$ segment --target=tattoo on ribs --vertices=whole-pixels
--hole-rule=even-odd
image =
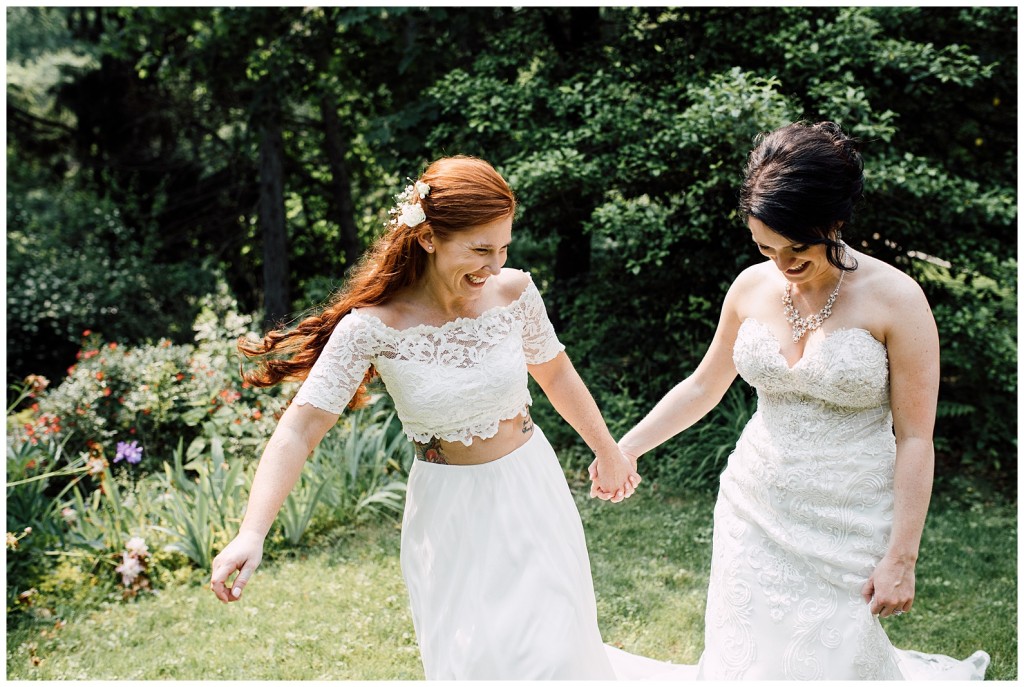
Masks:
[[[526,410],[522,425],[522,433],[526,434],[530,432],[534,428],[533,422],[528,410]]]
[[[421,460],[428,462],[440,464],[449,464],[441,446],[440,439],[436,437],[432,437],[428,442],[424,443],[415,442],[415,447],[416,457]]]

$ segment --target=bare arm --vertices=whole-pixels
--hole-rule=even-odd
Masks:
[[[732,359],[732,351],[741,322],[736,306],[740,288],[738,279],[726,296],[717,330],[710,346],[701,362],[693,373],[670,390],[643,419],[620,439],[619,445],[625,455],[634,462],[642,455],[694,424],[718,404],[735,378],[737,373]]]
[[[622,456],[616,443],[610,433],[596,403],[568,357],[563,351],[548,362],[528,367],[530,373],[542,388],[556,410],[577,432],[596,456],[602,496],[616,502],[631,495],[640,478]]]
[[[239,534],[212,562],[211,588],[220,600],[226,602],[237,600],[251,575],[261,561],[263,541],[287,496],[298,480],[307,459],[326,433],[336,422],[339,416],[308,405],[291,405],[287,408],[264,450],[251,486],[249,499]],[[235,570],[239,570],[230,593],[225,585],[228,578]]]
[[[939,383],[939,340],[934,320],[924,295],[915,283],[901,289],[890,309],[894,316],[886,335],[890,372],[890,398],[897,446],[894,479],[894,515],[889,549],[862,590],[865,600],[872,601],[871,612],[887,617],[894,611],[910,611],[915,595],[915,569],[923,529],[931,496],[934,468],[933,434]]]

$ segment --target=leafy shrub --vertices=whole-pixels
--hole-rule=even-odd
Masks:
[[[136,471],[154,471],[171,456],[180,439],[189,447],[198,437],[207,443],[215,435],[225,442],[224,450],[233,455],[254,455],[270,433],[295,385],[281,385],[267,389],[256,389],[240,380],[234,347],[238,337],[246,334],[252,317],[237,315],[237,307],[223,286],[217,294],[204,297],[201,310],[194,323],[195,344],[174,344],[166,338],[152,344],[133,346],[104,341],[101,336],[86,329],[77,362],[60,385],[37,399],[28,418],[12,429],[19,434],[45,432],[56,426],[59,437],[69,436],[72,455],[96,445],[103,447],[112,462],[137,463]]]
[[[7,273],[8,375],[17,378],[33,372],[56,378],[73,354],[82,330],[102,331],[109,341],[138,344],[158,334],[182,341],[189,338],[187,326],[199,308],[199,296],[215,288],[214,272],[202,263],[162,264],[154,232],[138,232],[126,227],[115,204],[87,193],[63,188],[54,192],[23,188],[7,197]]]

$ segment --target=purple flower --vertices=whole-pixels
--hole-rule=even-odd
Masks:
[[[117,446],[116,455],[113,462],[116,463],[125,458],[131,464],[136,464],[140,462],[142,457],[143,448],[138,446],[138,442],[134,440],[130,442],[118,442]]]

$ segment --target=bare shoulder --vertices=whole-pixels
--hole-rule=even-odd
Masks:
[[[740,320],[756,315],[759,310],[764,307],[764,300],[769,299],[769,294],[774,294],[783,287],[783,278],[770,260],[747,267],[735,278],[728,291],[723,308],[733,314]],[[779,287],[773,290],[773,286]]]
[[[366,315],[375,318],[387,326],[395,328],[401,328],[402,324],[402,314],[406,311],[397,300],[393,299],[384,303],[376,305],[360,307],[357,311],[362,315]]]
[[[867,320],[867,326],[879,339],[888,344],[900,339],[901,334],[915,335],[925,332],[931,333],[936,326],[925,294],[920,285],[910,276],[890,264],[863,254],[857,254],[859,266],[856,272],[856,287],[861,316]]]
[[[768,260],[750,266],[746,268],[735,278],[730,290],[734,290],[740,293],[763,287],[767,279],[777,281],[781,279],[772,261]]]
[[[503,302],[510,303],[520,298],[529,285],[533,282],[530,273],[518,269],[510,268],[503,268],[500,273],[492,278],[495,282]]]
[[[894,316],[899,317],[907,310],[915,311],[928,307],[927,299],[920,285],[909,275],[889,264],[871,256],[859,254],[858,277],[871,292],[881,305],[885,306]]]

